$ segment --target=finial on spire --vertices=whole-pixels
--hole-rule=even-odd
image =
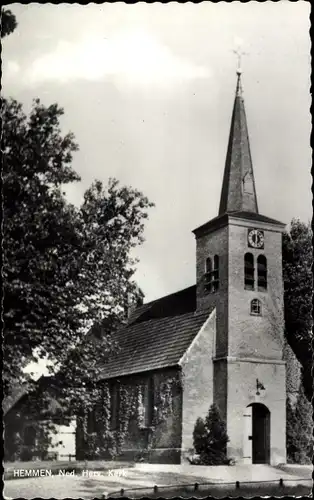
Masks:
[[[240,96],[242,95],[241,78],[242,71],[241,66],[241,59],[243,55],[248,55],[239,47],[235,50],[232,51],[237,55],[238,62],[237,71],[236,70],[237,76],[237,82],[236,95]]]
[[[241,58],[245,53],[239,48],[235,49],[237,50],[233,50],[233,51],[237,56],[238,61],[237,74],[239,77],[242,73],[241,64]]]

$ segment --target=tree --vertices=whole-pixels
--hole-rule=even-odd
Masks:
[[[15,30],[17,26],[17,22],[15,16],[10,10],[6,9],[1,9],[1,38],[3,38],[8,35],[12,33]]]
[[[295,411],[296,425],[297,430],[296,434],[297,438],[297,450],[295,453],[295,459],[297,463],[308,463],[308,464],[312,463],[313,449],[313,421],[312,416],[313,412],[313,408],[311,404],[307,399],[305,395],[303,387],[301,383],[298,398],[296,404]]]
[[[226,446],[229,439],[226,430],[226,426],[220,415],[220,413],[216,405],[212,404],[204,421],[200,418],[197,419],[194,430],[193,439],[195,450],[200,456],[200,463],[204,465],[219,465],[228,464],[229,462],[226,455]]]
[[[295,408],[293,408],[288,397],[287,400],[287,415],[286,419],[287,423],[286,428],[287,450],[287,458],[290,463],[308,464],[312,462],[313,448],[313,421],[312,417],[313,409],[311,404],[307,399],[304,393],[303,385],[301,384]]]
[[[45,358],[56,363],[51,369],[59,373],[55,383],[63,389],[68,404],[80,402],[80,396],[85,398],[97,392],[96,383],[101,367],[115,347],[114,332],[124,319],[126,298],[135,294],[136,288],[133,278],[136,262],[130,258],[130,251],[143,241],[144,222],[151,203],[137,190],[119,185],[117,180],[110,180],[106,188],[96,180],[85,193],[82,205],[78,208],[67,202],[62,186],[81,180],[71,166],[73,154],[79,149],[72,134],[61,135],[60,119],[64,111],[55,104],[46,107],[35,99],[29,117],[25,115],[20,104],[14,100],[4,100],[2,113],[3,125],[2,137],[3,165],[3,251],[3,267],[4,369],[4,389],[7,394],[13,381],[20,381],[25,377],[22,369],[29,361]]]
[[[283,262],[284,296],[285,334],[288,342],[302,366],[302,377],[305,393],[310,402],[313,394],[312,369],[312,290],[313,286],[312,269],[313,258],[312,249],[312,233],[310,224],[306,224],[294,218],[291,223],[291,227],[289,232],[284,233],[283,238]]]

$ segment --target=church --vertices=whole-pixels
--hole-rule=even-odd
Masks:
[[[234,103],[218,215],[193,231],[196,242],[196,285],[132,309],[125,325],[115,335],[120,350],[101,367],[101,382],[107,387],[110,403],[109,421],[103,424],[119,442],[121,459],[162,463],[186,463],[193,453],[193,431],[197,419],[205,417],[211,405],[215,402],[226,425],[228,437],[227,457],[240,464],[281,464],[286,462],[286,394],[292,400],[297,395],[300,379],[300,370],[294,354],[284,340],[282,253],[282,235],[286,224],[259,213],[241,80],[241,71],[238,69]],[[61,452],[49,451],[57,458],[68,456],[81,460],[86,458],[87,436],[102,430],[91,412],[85,424],[79,416],[72,423],[62,422],[62,438],[68,436]],[[7,422],[14,422],[14,414],[27,412],[27,395],[20,395],[5,411]],[[23,397],[26,401],[22,412]],[[11,436],[9,428],[6,435]]]
[[[249,464],[266,463],[273,465],[286,462],[285,424],[286,420],[286,363],[283,356],[284,346],[282,255],[282,234],[286,224],[259,213],[241,81],[241,71],[238,69],[234,103],[218,215],[193,231],[196,242],[196,285],[138,307],[129,315],[128,323],[118,334],[120,352],[103,367],[102,379],[109,382],[112,401],[112,429],[117,428],[123,411],[121,397],[122,388],[135,402],[135,411],[130,410],[123,445],[124,455],[130,458],[141,457],[148,461],[166,463],[184,463],[193,452],[193,430],[198,417],[205,417],[212,403],[216,404],[226,425],[229,438],[227,455],[237,463]],[[80,449],[78,425],[77,454]]]

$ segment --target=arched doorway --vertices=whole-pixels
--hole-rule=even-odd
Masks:
[[[252,408],[252,433],[251,437],[252,445],[252,464],[261,464],[270,463],[270,412],[266,406],[260,403],[254,403],[248,406]]]

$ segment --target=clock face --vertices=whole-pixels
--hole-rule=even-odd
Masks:
[[[257,248],[259,249],[264,248],[264,232],[260,230],[256,229],[252,229],[248,231],[248,243],[250,247]]]

